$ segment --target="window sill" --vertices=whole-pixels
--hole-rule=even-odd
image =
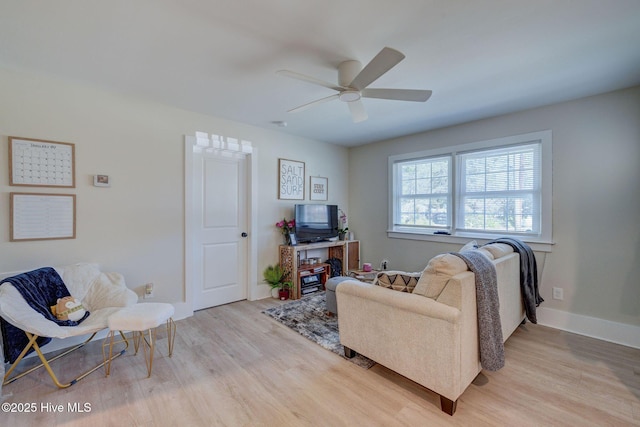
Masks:
[[[477,234],[469,233],[450,235],[434,234],[425,232],[423,233],[414,231],[388,230],[386,235],[390,238],[427,241],[442,243],[447,243],[464,245],[471,240],[475,240],[480,244],[484,244],[497,238],[504,237],[504,235],[487,236],[486,234]],[[551,252],[555,243],[533,239],[526,236],[518,236],[517,238],[530,246],[532,250],[539,252]]]

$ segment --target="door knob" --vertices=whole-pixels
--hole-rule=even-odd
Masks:
[[[245,238],[249,235],[245,232],[242,232],[241,235],[241,237]]]

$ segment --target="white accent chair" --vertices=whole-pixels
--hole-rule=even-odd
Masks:
[[[78,264],[54,268],[63,280],[70,294],[81,301],[90,314],[83,322],[76,326],[61,326],[47,319],[31,307],[16,288],[10,282],[0,282],[0,316],[12,325],[24,331],[29,341],[26,347],[5,374],[3,384],[8,384],[37,369],[43,365],[58,388],[67,388],[107,363],[101,357],[99,364],[68,382],[59,381],[49,363],[85,345],[100,331],[107,328],[109,316],[125,307],[135,304],[138,298],[134,292],[127,288],[123,276],[118,273],[102,273],[96,264],[82,263]],[[89,335],[85,341],[50,359],[46,358],[36,340],[40,337],[63,339]],[[12,373],[30,349],[34,349],[42,363],[35,367],[11,377]],[[126,348],[113,356],[113,359],[125,352]]]

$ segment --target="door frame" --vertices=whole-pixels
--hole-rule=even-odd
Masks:
[[[194,220],[194,200],[199,195],[194,194],[193,176],[194,170],[194,147],[217,150],[235,155],[243,155],[246,160],[246,177],[248,230],[247,257],[247,274],[246,293],[248,301],[258,299],[257,290],[257,235],[257,220],[258,180],[258,168],[257,149],[250,142],[216,135],[210,135],[197,131],[195,136],[186,135],[184,147],[185,173],[185,251],[185,269],[184,273],[185,281],[185,308],[187,316],[192,316],[194,312],[194,285],[193,273],[195,266],[195,256],[193,236],[197,229]]]

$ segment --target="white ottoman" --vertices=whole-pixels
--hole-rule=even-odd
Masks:
[[[175,311],[174,305],[166,303],[140,303],[125,308],[111,315],[108,319],[108,324],[110,331],[103,345],[103,351],[108,340],[109,348],[109,361],[114,343],[114,333],[117,331],[132,331],[134,340],[135,354],[137,355],[141,339],[143,342],[143,347],[148,374],[149,378],[151,374],[155,346],[156,328],[166,321],[168,339],[169,357],[172,356],[176,327],[172,317]],[[108,376],[110,372],[110,360],[106,365],[106,375]],[[145,337],[145,331],[148,331],[148,337]],[[147,346],[150,353],[147,358]],[[105,353],[105,361],[108,360]]]

